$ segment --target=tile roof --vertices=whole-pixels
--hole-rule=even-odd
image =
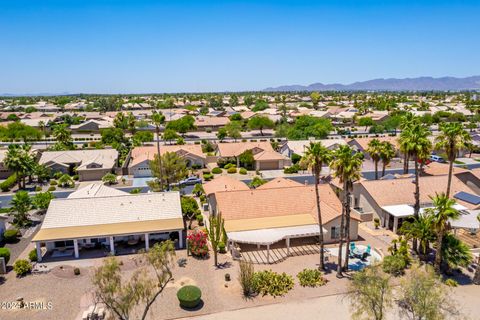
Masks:
[[[195,120],[195,126],[199,127],[218,126],[224,126],[230,122],[229,118],[227,117],[216,117],[198,116]]]
[[[204,184],[204,188],[206,195],[209,195],[217,192],[224,191],[247,190],[251,189],[243,182],[228,176],[224,175],[222,176],[217,176],[212,180]]]
[[[280,177],[278,177],[256,188],[257,189],[267,189],[276,188],[291,187],[295,187],[304,186],[304,185],[300,183],[293,180]]]
[[[261,150],[275,152],[269,142],[235,142],[233,143],[221,143],[217,144],[218,152],[221,157],[235,157],[243,153],[244,151],[249,150],[256,148],[263,149]]]
[[[448,175],[449,168],[449,164],[444,164],[436,162],[432,162],[429,164],[424,166],[423,169],[424,174],[432,176],[443,175]],[[453,169],[453,174],[457,174],[462,173],[470,171],[469,170],[454,166]]]
[[[130,161],[129,166],[133,166],[146,160],[153,160],[155,155],[157,152],[157,146],[143,146],[141,147],[136,147],[132,150],[131,155],[132,160]],[[203,154],[202,149],[200,145],[192,144],[186,144],[184,145],[162,145],[160,148],[160,152],[162,155],[168,152],[173,152],[184,151],[198,157],[205,159],[205,155]]]
[[[393,145],[398,151],[399,147],[398,137],[387,136],[385,137],[376,137],[360,138],[356,138],[351,140],[351,141],[355,141],[360,145],[363,150],[365,150],[368,148],[368,144],[371,140],[376,139],[380,141],[381,142],[387,141],[393,144]]]
[[[82,149],[80,150],[52,151],[47,151],[43,152],[39,161],[40,164],[57,163],[63,165],[74,164],[81,164],[90,163],[94,158],[96,163],[102,166],[102,168],[111,168],[115,166],[118,156],[117,150],[113,149]]]
[[[128,193],[115,188],[108,187],[103,184],[99,183],[90,184],[71,193],[67,198],[71,199],[76,198],[91,198],[100,197],[113,196],[128,195]]]

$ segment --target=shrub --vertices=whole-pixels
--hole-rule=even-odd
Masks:
[[[244,168],[240,168],[239,171],[240,174],[245,175],[247,174],[247,170]]]
[[[391,274],[395,276],[399,276],[403,274],[407,266],[407,263],[403,257],[399,255],[393,255],[389,256],[386,256],[383,261],[382,264],[382,268],[384,272]]]
[[[80,272],[81,273],[79,268],[77,267],[75,267],[73,271],[74,271],[74,275],[78,276],[79,274],[80,276]]]
[[[313,287],[322,286],[326,284],[327,280],[323,277],[322,272],[316,269],[305,269],[303,270],[297,274],[297,277],[299,281],[301,286],[306,287],[306,286],[311,287]]]
[[[216,168],[213,168],[211,172],[214,174],[220,174],[222,173],[222,169],[218,167],[214,167]]]
[[[199,199],[201,203],[205,203],[206,201],[206,197],[203,193],[202,195],[200,195]]]
[[[0,187],[1,191],[6,192],[10,190],[16,183],[17,182],[17,178],[16,174],[11,174],[6,180],[1,183],[0,182]]]
[[[190,285],[188,285],[179,289],[177,293],[177,297],[180,303],[180,306],[186,308],[194,308],[199,305],[199,304],[201,300],[201,291],[198,287]]]
[[[106,184],[111,185],[115,184],[119,181],[117,181],[117,176],[114,174],[110,173],[106,173],[102,178],[102,182]]]
[[[452,279],[447,279],[446,281],[445,279],[445,283],[444,281],[445,285],[446,285],[450,287],[456,287],[458,286],[458,282],[456,280]]]
[[[5,261],[5,265],[6,264],[9,262],[10,258],[10,250],[7,248],[1,247],[0,250],[0,257],[3,257]]]
[[[36,186],[35,189],[36,192],[38,192],[42,191],[42,187],[38,186]]]
[[[3,235],[5,242],[10,243],[15,242],[17,239],[19,235],[19,230],[17,229],[9,229],[4,232]]]
[[[229,169],[228,167],[227,173],[229,174],[233,174],[237,172],[237,171],[236,167],[230,167]]]
[[[193,164],[191,167],[192,169],[197,170],[197,169],[201,169],[203,167],[199,164]]]
[[[226,247],[224,242],[219,242],[218,247],[218,251],[221,253],[226,253]]]
[[[14,262],[13,269],[17,275],[18,276],[23,276],[32,271],[32,265],[28,260],[22,259],[20,259]]]
[[[207,170],[202,170],[202,173],[205,174],[210,174],[211,173],[210,170],[206,169]]]
[[[54,186],[50,186],[48,189],[49,192],[55,191],[56,189],[56,187]]]
[[[256,272],[254,275],[254,286],[257,293],[264,295],[262,296],[269,295],[275,297],[284,295],[293,288],[294,282],[293,278],[285,273],[280,274],[272,271],[273,270],[263,270],[265,271]]]
[[[196,219],[200,226],[203,226],[204,224],[204,218],[202,214],[198,214],[196,217]]]
[[[375,219],[374,217],[374,223],[375,229],[378,229],[380,225],[380,220],[377,216]]]
[[[77,174],[73,175],[72,179],[73,177],[73,180],[78,181],[79,180],[79,176],[80,175]]]
[[[50,180],[50,186],[56,186],[58,184],[56,180]]]
[[[299,169],[299,165],[298,164],[294,164],[296,165],[293,165],[284,169],[284,173],[287,174],[298,173]]]
[[[255,272],[254,271],[254,267],[252,263],[245,261],[241,260],[239,264],[240,270],[238,279],[242,288],[242,293],[243,291],[244,296],[250,296],[256,292],[254,281]]]
[[[129,191],[131,192],[128,193],[133,194],[138,194],[142,191],[141,190],[140,188],[135,188]]]
[[[38,259],[37,253],[36,249],[34,249],[30,251],[28,256],[30,261],[33,262],[37,261]]]
[[[293,153],[291,157],[292,162],[293,164],[297,164],[301,159],[302,158],[299,154]]]
[[[213,179],[214,178],[213,174],[204,174],[203,177],[205,181],[209,181]]]
[[[226,282],[231,281],[231,277],[229,273],[226,273],[225,276],[225,281],[228,281]]]
[[[224,167],[224,169],[228,169],[227,170],[233,167],[237,168],[236,167],[236,165],[232,163],[227,163]]]
[[[53,176],[55,179],[59,179],[63,174],[62,172],[58,171],[54,173]]]
[[[201,230],[193,230],[187,237],[188,245],[190,252],[193,256],[204,257],[208,254],[207,237],[207,233]]]

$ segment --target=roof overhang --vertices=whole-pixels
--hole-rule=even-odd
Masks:
[[[293,215],[289,215],[272,217],[256,218],[247,219],[225,220],[225,230],[228,232],[246,231],[253,230],[280,228],[310,225],[316,224],[315,220],[311,214],[297,214]]]
[[[266,229],[245,231],[233,232],[227,232],[228,239],[235,242],[253,244],[268,245],[289,238],[294,238],[311,236],[315,236],[319,235],[319,226],[316,224],[312,225],[307,225],[294,227],[280,228]],[[323,229],[323,233],[327,233],[327,230]]]

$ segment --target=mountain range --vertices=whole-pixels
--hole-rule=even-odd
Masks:
[[[306,86],[302,85],[287,85],[276,87],[270,87],[263,90],[268,92],[289,91],[451,91],[480,90],[480,76],[472,76],[463,78],[449,77],[442,77],[438,78],[428,77],[406,78],[401,79],[393,78],[384,79],[382,78],[348,84],[333,83],[333,84],[314,83]]]

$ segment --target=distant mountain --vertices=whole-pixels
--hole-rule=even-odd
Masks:
[[[431,77],[406,78],[402,79],[391,78],[387,79],[377,79],[354,83],[345,85],[336,83],[332,84],[313,83],[307,86],[299,85],[289,85],[267,88],[263,90],[271,92],[278,91],[365,91],[451,91],[476,90],[480,90],[480,76],[473,76],[464,78],[448,77],[435,78]]]

